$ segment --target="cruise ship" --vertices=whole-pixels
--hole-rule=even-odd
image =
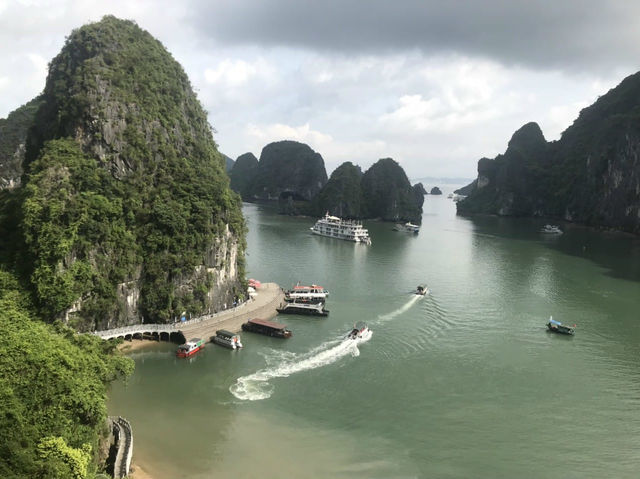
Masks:
[[[336,216],[332,216],[327,213],[324,217],[317,221],[315,225],[309,229],[313,234],[356,242],[370,245],[371,241],[367,229],[363,228],[362,223],[351,220],[344,220]]]

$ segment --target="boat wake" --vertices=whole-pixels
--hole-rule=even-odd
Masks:
[[[421,295],[413,295],[404,305],[397,309],[389,313],[379,316],[378,319],[382,321],[387,321],[393,319],[401,314],[405,312],[413,306],[416,302],[425,297]]]
[[[355,357],[359,356],[358,344],[368,341],[373,333],[369,332],[360,339],[346,339],[330,341],[306,353],[300,354],[291,353],[286,355],[282,355],[275,361],[267,359],[267,368],[258,371],[250,375],[238,378],[229,390],[235,397],[241,400],[248,400],[252,401],[266,399],[272,395],[274,388],[269,381],[275,378],[283,378],[299,372],[315,369],[331,364],[348,355]]]

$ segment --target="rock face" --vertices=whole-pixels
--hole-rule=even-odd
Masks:
[[[27,131],[33,122],[35,114],[40,104],[40,97],[38,97],[10,113],[6,119],[0,119],[0,189],[10,189],[20,186],[24,160]]]
[[[431,195],[442,195],[442,191],[436,186],[437,187],[433,187],[430,192]]]
[[[386,158],[378,161],[365,172],[361,180],[363,217],[368,218],[378,218],[388,221],[409,221],[420,224],[422,212],[421,207],[418,203],[410,183],[404,171],[397,162],[390,158]]]
[[[229,173],[230,177],[230,185],[233,190],[241,195],[242,199],[249,202],[252,198],[252,184],[258,171],[258,160],[252,153],[248,152],[238,157]]]
[[[457,205],[459,214],[486,213],[490,214],[551,217],[598,227],[611,228],[640,235],[640,74],[636,73],[583,110],[576,121],[562,135],[559,141],[547,143],[536,123],[528,123],[514,134],[505,153],[492,160],[484,158],[478,162],[478,178],[471,194]]]
[[[234,160],[226,155],[222,154],[222,156],[225,162],[225,169],[228,174],[234,166]]]
[[[359,166],[354,165],[350,162],[345,162],[334,171],[326,184],[313,200],[312,205],[312,215],[321,216],[327,212],[340,217],[353,219],[362,217],[362,196],[360,184],[362,176],[362,172]]]
[[[26,255],[33,266],[31,277],[40,307],[56,317],[64,317],[79,330],[101,329],[139,322],[167,322],[184,311],[195,314],[230,303],[242,291],[244,242],[244,227],[239,198],[229,188],[223,157],[217,152],[205,114],[183,70],[158,41],[134,23],[109,16],[72,32],[59,55],[52,59],[43,97],[28,137],[25,163],[28,173],[23,208]]]
[[[424,186],[421,182],[414,184],[413,187],[415,192],[424,196],[428,194]]]
[[[260,200],[278,200],[289,199],[309,202],[320,191],[327,181],[327,177],[323,157],[305,144],[293,141],[282,141],[269,144],[263,148],[258,165],[258,169],[251,184],[250,193],[253,198]]]

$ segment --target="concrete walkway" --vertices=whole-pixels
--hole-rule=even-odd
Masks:
[[[209,319],[205,318],[198,321],[191,320],[186,324],[177,326],[187,340],[194,338],[199,338],[209,341],[218,329],[225,329],[232,332],[236,332],[241,330],[241,325],[249,320],[254,318],[269,319],[274,317],[277,313],[276,309],[284,300],[284,294],[281,288],[275,283],[263,283],[258,290],[253,300],[246,303],[243,307],[221,312]]]

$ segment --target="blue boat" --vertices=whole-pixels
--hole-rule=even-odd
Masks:
[[[571,326],[563,325],[561,322],[554,320],[552,316],[551,316],[547,325],[548,330],[557,333],[570,335],[574,335],[576,325]]]

